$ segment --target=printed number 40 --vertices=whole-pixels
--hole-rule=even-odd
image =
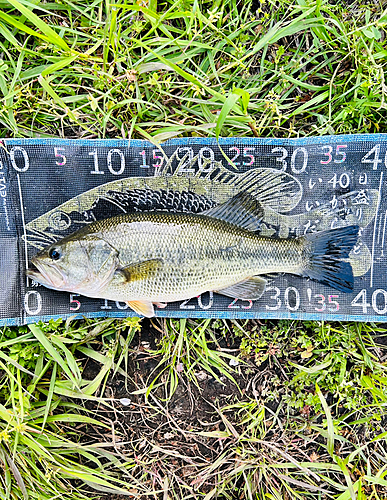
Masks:
[[[382,289],[376,289],[372,294],[371,299],[371,303],[367,302],[367,289],[362,289],[353,300],[351,303],[351,306],[361,308],[363,314],[368,314],[368,307],[372,307],[372,308],[377,314],[382,315],[387,314],[387,291]]]

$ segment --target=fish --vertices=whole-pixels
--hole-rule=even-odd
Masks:
[[[356,225],[365,228],[375,217],[379,203],[379,193],[377,189],[357,189],[345,194],[335,196],[334,203],[328,202],[320,205],[315,201],[310,209],[305,207],[296,213],[288,214],[296,208],[300,209],[305,189],[296,177],[284,171],[266,167],[252,168],[245,172],[234,172],[224,166],[221,161],[205,161],[200,164],[198,154],[189,160],[188,154],[179,159],[178,148],[151,176],[129,177],[105,183],[83,192],[53,208],[26,224],[26,239],[28,245],[39,249],[43,248],[48,239],[58,239],[67,235],[74,231],[76,225],[85,225],[93,222],[98,203],[103,204],[109,211],[125,213],[139,207],[158,205],[168,205],[165,200],[156,201],[159,195],[167,193],[167,198],[186,197],[188,192],[196,195],[197,199],[187,203],[187,207],[209,203],[220,204],[239,192],[245,192],[256,198],[265,208],[265,225],[260,229],[268,236],[275,234],[284,238],[293,231],[303,232],[309,224],[319,231],[328,229],[332,223],[336,226]]]
[[[226,202],[211,208],[199,214],[159,212],[137,212],[124,214],[94,222],[44,249],[31,259],[31,267],[26,271],[29,277],[48,288],[81,294],[90,297],[125,302],[137,313],[147,317],[155,316],[154,305],[188,299],[210,290],[229,297],[257,301],[264,293],[267,282],[266,275],[273,273],[289,273],[313,279],[343,292],[352,292],[354,284],[354,276],[348,257],[358,238],[359,226],[353,225],[286,239],[259,236],[259,229],[265,212],[262,204],[249,194],[241,192]]]

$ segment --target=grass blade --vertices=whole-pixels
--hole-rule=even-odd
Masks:
[[[45,408],[44,414],[42,422],[42,433],[44,429],[51,409],[51,404],[53,396],[57,372],[57,364],[55,363],[54,362],[50,381],[49,389],[47,395],[46,403]]]
[[[36,28],[40,29],[42,33],[46,36],[47,41],[66,51],[70,51],[71,49],[63,39],[51,28],[42,20],[34,13],[17,0],[8,0],[8,2],[21,12]],[[23,29],[25,32],[25,28],[23,24]]]
[[[0,457],[1,457],[5,467],[6,462],[7,463],[9,468],[12,472],[17,483],[23,495],[23,499],[28,500],[29,496],[26,488],[25,483],[15,463],[6,451],[0,446]]]
[[[79,381],[75,378],[64,359],[60,356],[55,348],[48,339],[43,332],[38,326],[34,324],[27,325],[31,331],[36,338],[42,345],[50,355],[53,359],[62,369],[73,383],[76,388],[79,389]]]
[[[231,93],[226,99],[222,107],[221,111],[217,120],[215,130],[216,138],[219,139],[219,136],[221,132],[223,125],[227,117],[234,107],[237,102],[241,97],[240,95],[233,93]]]
[[[330,410],[326,401],[318,385],[316,383],[316,392],[319,397],[322,406],[327,420],[327,451],[332,457],[334,453],[334,438],[335,440],[334,432],[334,428],[332,416]]]

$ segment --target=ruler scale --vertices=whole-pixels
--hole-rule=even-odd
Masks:
[[[275,238],[295,237],[314,232],[356,224],[360,229],[358,242],[349,256],[356,279],[353,293],[344,293],[306,278],[289,275],[272,276],[262,297],[256,301],[232,299],[210,292],[181,302],[171,303],[165,308],[156,308],[156,316],[187,317],[321,319],[368,321],[384,321],[387,314],[387,291],[385,246],[387,211],[386,180],[387,164],[387,134],[359,135],[294,139],[223,138],[218,142],[211,138],[192,138],[174,139],[159,145],[137,140],[4,139],[0,146],[0,324],[21,324],[60,317],[121,317],[135,315],[125,304],[49,290],[26,278],[25,269],[30,258],[42,248],[96,220],[131,211],[157,210],[199,213],[225,201],[241,191],[249,193],[261,202],[264,212],[261,234]]]

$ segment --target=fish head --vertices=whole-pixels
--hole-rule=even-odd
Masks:
[[[63,239],[44,249],[31,259],[31,265],[27,272],[28,276],[48,288],[65,291],[76,292],[90,296],[96,296],[110,280],[118,266],[118,252],[108,243],[102,239],[95,236],[87,236],[80,239],[75,235]]]

